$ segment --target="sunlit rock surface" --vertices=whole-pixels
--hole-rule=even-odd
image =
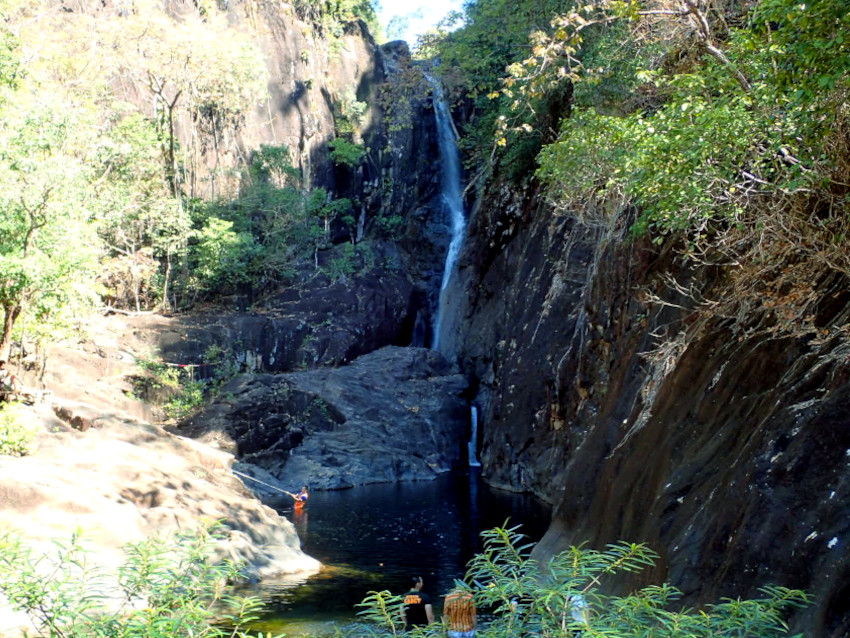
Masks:
[[[168,433],[159,427],[130,418],[125,414],[100,410],[89,405],[63,401],[56,404],[55,409],[85,432],[71,427],[43,404],[36,412],[42,427],[34,454],[22,457],[0,456],[0,530],[17,530],[37,554],[48,551],[54,540],[68,542],[77,529],[81,530],[90,563],[111,570],[123,562],[122,546],[152,537],[193,529],[219,520],[226,531],[226,538],[218,547],[218,554],[244,563],[246,577],[315,573],[321,564],[302,552],[293,524],[259,502],[231,471],[232,455]],[[0,635],[8,635],[10,619],[0,608]]]

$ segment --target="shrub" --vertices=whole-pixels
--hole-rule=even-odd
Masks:
[[[231,596],[226,586],[227,581],[239,577],[238,565],[228,562],[213,562],[215,543],[223,537],[214,528],[181,534],[167,541],[158,539],[128,545],[125,549],[126,559],[116,574],[108,574],[87,564],[86,553],[78,532],[67,543],[55,542],[53,551],[46,554],[32,551],[16,534],[4,533],[0,538],[0,592],[15,610],[26,613],[35,631],[32,637],[91,638],[246,638],[245,625],[254,620],[261,605],[258,599]]]
[[[148,374],[133,377],[134,395],[140,399],[161,406],[167,417],[178,420],[188,417],[204,403],[206,384],[193,378],[187,368],[180,368],[155,359],[138,359],[138,366]]]
[[[591,637],[608,638],[718,638],[738,636],[778,637],[788,635],[783,615],[790,610],[808,603],[804,592],[778,587],[764,587],[762,598],[751,600],[728,600],[701,610],[670,611],[682,592],[667,584],[649,586],[624,596],[606,595],[615,577],[653,565],[657,555],[645,545],[620,542],[600,551],[576,547],[555,556],[544,566],[529,558],[529,547],[515,528],[494,528],[482,533],[485,549],[470,561],[464,586],[473,590],[477,607],[494,611],[493,621],[477,630],[479,638],[506,638],[512,636],[537,636],[543,638]],[[397,634],[401,626],[400,618],[401,598],[385,592],[372,592],[361,604],[361,617],[379,628],[382,635]],[[415,632],[422,636],[441,636],[444,628],[437,623]],[[364,635],[358,628],[356,635]]]
[[[32,445],[37,434],[37,429],[27,421],[27,415],[22,405],[15,403],[0,404],[0,455],[23,456],[32,453]]]
[[[357,166],[365,154],[365,148],[363,145],[354,143],[349,141],[344,138],[337,138],[329,143],[331,158],[335,164],[352,168]]]

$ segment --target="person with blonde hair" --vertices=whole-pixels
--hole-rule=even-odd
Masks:
[[[472,592],[458,587],[446,595],[443,607],[443,617],[446,621],[448,638],[473,638],[476,632],[477,620],[476,607]]]

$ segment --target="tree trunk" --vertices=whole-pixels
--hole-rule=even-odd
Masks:
[[[11,347],[12,332],[14,324],[20,313],[21,308],[19,304],[3,305],[3,313],[2,335],[0,335],[0,359],[8,359],[10,355]]]
[[[170,309],[168,297],[169,287],[172,271],[171,252],[166,250],[166,270],[164,280],[161,304],[161,309],[166,311]]]

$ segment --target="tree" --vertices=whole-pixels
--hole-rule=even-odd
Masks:
[[[154,256],[166,264],[166,272],[161,290],[155,292],[148,281],[149,297],[159,293],[161,302],[167,302],[171,263],[181,252],[191,232],[191,221],[179,199],[172,196],[163,175],[163,165],[155,126],[149,119],[125,106],[115,105],[111,110],[106,137],[98,147],[97,156],[101,172],[108,177],[99,181],[95,189],[102,213],[99,229],[109,251],[119,255],[111,264],[108,274],[112,288],[124,288],[133,299],[122,299],[120,293],[112,291],[118,303],[134,302],[137,311],[156,302],[155,298],[141,299],[143,286],[153,275],[151,264]]]
[[[87,142],[94,129],[88,127],[86,114],[77,111],[60,97],[43,92],[31,93],[22,90],[4,104],[0,117],[0,208],[0,305],[3,320],[0,336],[0,356],[8,356],[14,325],[24,315],[30,315],[44,325],[51,323],[79,304],[89,302],[94,295],[93,279],[99,243],[94,222],[91,194],[88,188],[92,178],[86,160]]]

